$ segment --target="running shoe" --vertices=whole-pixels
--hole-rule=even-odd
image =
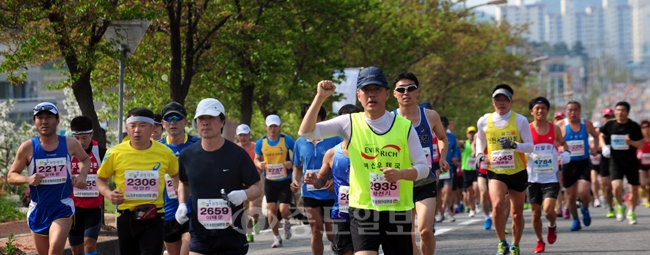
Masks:
[[[436,217],[436,222],[440,223],[441,222],[444,220],[444,215],[442,214],[437,214]]]
[[[282,239],[278,238],[276,238],[273,243],[272,246],[272,248],[282,247]]]
[[[498,246],[498,250],[496,254],[497,255],[505,255],[510,254],[509,246],[507,242],[505,241],[501,242],[499,242]]]
[[[608,213],[606,215],[607,218],[612,218],[616,217],[615,212],[615,210],[614,209],[610,209]]]
[[[484,229],[486,230],[490,230],[492,226],[492,219],[490,218],[488,219],[486,219],[484,225]]]
[[[446,211],[444,217],[448,219],[449,219],[450,222],[455,222],[456,219],[455,218],[451,213],[447,212]]]
[[[636,224],[637,222],[636,218],[636,214],[632,211],[630,211],[632,210],[628,211],[627,216],[628,221],[629,219],[629,224],[632,225]]]
[[[594,198],[593,205],[594,203],[594,207],[600,207],[601,205],[601,203],[599,199],[598,198]]]
[[[543,253],[545,250],[545,242],[544,244],[543,240],[538,240],[536,248],[534,250],[535,253]]]
[[[564,212],[563,218],[565,219],[569,219],[570,218],[570,214],[568,206],[567,207]]]
[[[563,211],[561,207],[558,207],[557,212],[557,214],[556,212],[558,218],[564,217],[563,216]]]
[[[576,219],[577,220],[574,220],[572,227],[571,226],[570,231],[577,231],[581,230],[581,226],[580,221]]]
[[[257,222],[253,222],[253,229],[255,234],[258,235],[260,234],[260,224]]]
[[[525,203],[523,207],[524,210],[527,210],[531,208],[531,207],[529,203]]]
[[[284,232],[285,236],[284,236],[286,240],[289,240],[291,238],[292,234],[291,228],[291,224],[290,222],[285,220],[284,225]]]
[[[461,213],[462,212],[460,206],[458,205],[456,205],[454,210],[453,211],[454,214],[459,213]]]
[[[247,242],[251,243],[254,242],[254,236],[251,234],[246,234],[246,236]]]
[[[475,210],[470,209],[469,212],[469,217],[474,217],[475,215]]]
[[[513,255],[520,255],[520,251],[519,246],[512,245],[510,248],[510,253]]]
[[[465,207],[463,202],[460,202],[459,205],[459,210],[460,208],[459,212],[462,213],[465,211]]]
[[[618,221],[624,221],[625,219],[625,207],[621,206],[617,204],[616,207],[616,217]]]
[[[583,207],[580,208],[583,216],[583,222],[585,226],[590,226],[591,220],[590,214],[588,210],[588,208],[583,206]]]
[[[557,239],[556,228],[557,230],[557,223],[555,227],[548,227],[548,231],[547,240],[549,244],[554,244]]]
[[[479,203],[476,203],[475,209],[476,207],[476,212],[477,214],[482,212],[482,209]]]
[[[509,234],[510,232],[506,227],[505,232],[505,234]]]

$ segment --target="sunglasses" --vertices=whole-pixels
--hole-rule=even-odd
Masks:
[[[170,115],[172,116],[167,116],[163,119],[167,122],[171,122],[173,120],[177,122],[184,119],[183,117],[175,115]]]
[[[400,93],[403,93],[408,90],[408,92],[412,92],[416,90],[418,88],[417,85],[412,84],[410,85],[400,87],[396,87],[394,90]]]
[[[55,107],[51,105],[45,105],[41,106],[35,106],[33,109],[33,113],[35,116],[38,112],[43,111],[50,111],[50,112],[55,109]]]
[[[650,126],[643,126],[640,128],[650,128]]]

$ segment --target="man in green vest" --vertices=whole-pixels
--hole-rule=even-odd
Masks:
[[[357,97],[365,112],[339,116],[333,119],[316,124],[318,111],[326,98],[335,92],[335,87],[332,81],[319,81],[316,95],[302,122],[299,134],[306,139],[322,139],[340,135],[349,142],[348,151],[351,166],[350,175],[349,214],[351,219],[350,230],[356,254],[376,255],[381,245],[385,254],[413,254],[413,247],[411,239],[411,211],[414,207],[413,198],[413,181],[425,178],[429,175],[429,168],[416,131],[407,119],[386,111],[386,102],[390,96],[390,88],[383,71],[376,67],[370,67],[360,70],[357,82]]]
[[[466,136],[469,140],[461,141],[459,142],[459,146],[462,150],[461,156],[462,158],[461,168],[463,171],[463,184],[464,192],[463,192],[465,204],[469,207],[469,217],[474,217],[476,213],[476,202],[475,196],[478,192],[478,172],[474,169],[476,158],[472,156],[472,145],[477,130],[476,127],[470,126],[466,132]]]

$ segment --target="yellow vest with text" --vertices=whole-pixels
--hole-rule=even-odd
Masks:
[[[285,140],[285,136],[281,134],[279,140],[276,146],[271,146],[268,141],[268,137],[263,138],[262,150],[262,154],[267,165],[272,164],[284,164],[285,161],[288,161],[287,156],[289,152],[286,145]],[[272,181],[279,181],[287,179],[289,175],[285,167],[285,178],[275,179]],[[267,176],[268,170],[269,169],[265,169],[264,175]]]
[[[494,125],[493,120],[494,113],[488,116],[486,133],[488,153],[486,159],[488,162],[488,170],[489,170],[497,174],[503,174],[512,175],[526,170],[526,156],[524,153],[514,152],[514,157],[515,167],[511,169],[493,169],[491,162],[492,156],[492,151],[503,150],[500,144],[497,140],[502,137],[505,137],[512,141],[522,143],[521,135],[516,124],[516,113],[511,111],[511,115],[507,125],[502,128],[498,128]]]

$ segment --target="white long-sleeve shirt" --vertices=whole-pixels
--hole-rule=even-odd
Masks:
[[[352,123],[349,115],[342,115],[330,120],[317,123],[313,131],[308,133],[299,132],[299,135],[305,139],[323,139],[336,136],[341,136],[348,141],[350,141],[351,129]],[[409,154],[412,166],[418,173],[417,180],[426,178],[429,174],[429,169],[424,152],[422,148],[416,131],[412,125],[408,138]],[[386,111],[384,115],[378,119],[372,120],[365,116],[365,120],[369,127],[377,133],[384,133],[389,131],[394,121],[395,116],[393,113]]]
[[[517,149],[514,151],[521,153],[532,153],[534,149],[534,144],[529,124],[527,118],[519,114],[518,113],[515,117],[516,124],[519,131],[521,137],[522,143],[517,142]],[[485,149],[487,145],[487,140],[486,136],[488,116],[493,113],[488,113],[483,116],[479,119],[477,123],[478,131],[478,138],[476,143],[477,153],[482,153]],[[510,111],[504,115],[500,115],[497,113],[495,113],[492,119],[494,126],[498,128],[502,128],[507,125],[511,115],[513,111]]]

